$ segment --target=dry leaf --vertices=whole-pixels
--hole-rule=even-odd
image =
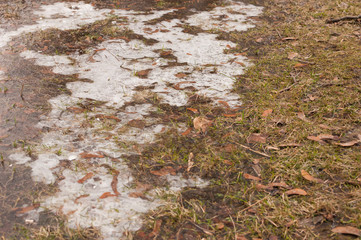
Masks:
[[[183,136],[186,136],[190,134],[192,129],[190,126],[187,130],[180,134]]]
[[[297,189],[292,189],[285,192],[286,195],[300,195],[304,196],[307,195],[307,192],[302,189],[296,188]]]
[[[77,197],[74,201],[74,203],[78,204],[78,200],[82,198],[88,197],[90,195],[88,194],[83,194],[85,195],[81,195]]]
[[[219,100],[218,103],[219,103],[225,107],[229,109],[230,108],[229,104],[225,101]]]
[[[194,158],[194,154],[192,152],[189,154],[188,161],[187,172],[189,172],[193,166],[194,164],[193,160]]]
[[[216,223],[216,228],[219,229],[219,230],[224,228],[225,227],[224,223],[220,222],[218,223]]]
[[[194,108],[193,108],[188,108],[186,109],[196,114],[200,112],[196,109]]]
[[[103,199],[109,197],[111,197],[116,196],[116,195],[109,192],[106,192],[104,193],[98,198]]]
[[[178,73],[174,75],[178,78],[183,78],[187,77],[187,74],[183,73]]]
[[[162,220],[159,219],[158,221],[157,219],[154,225],[153,231],[149,234],[149,237],[155,237],[159,234],[161,225],[162,225]]]
[[[133,193],[129,193],[128,196],[134,198],[144,197],[144,194],[141,192],[131,192]]]
[[[95,154],[84,152],[80,154],[80,157],[85,159],[94,158],[104,158],[104,156],[100,154]]]
[[[183,84],[196,83],[195,81],[181,81],[183,82],[179,82],[173,86],[174,89],[178,90],[182,90],[184,89],[180,88],[180,85]]]
[[[336,233],[347,234],[354,235],[360,237],[361,235],[361,230],[358,229],[354,227],[348,226],[339,226],[341,227],[336,227],[332,229],[332,232]]]
[[[223,114],[224,117],[229,117],[230,118],[237,117],[237,114]]]
[[[286,37],[284,38],[280,39],[283,41],[297,40],[297,38],[293,37]]]
[[[234,62],[244,67],[246,66],[244,63],[237,61]]]
[[[361,143],[361,135],[358,135],[358,138],[360,139],[353,140],[348,142],[340,143],[333,143],[335,144],[343,147],[347,147],[354,146],[356,144]]]
[[[149,172],[153,174],[153,175],[160,176],[164,176],[168,174],[175,175],[176,175],[176,171],[173,167],[169,166],[167,166],[162,168],[159,170],[154,170]]]
[[[114,116],[110,116],[101,114],[98,114],[94,117],[101,119],[111,119],[116,121],[118,122],[122,121],[120,119]]]
[[[317,136],[308,136],[307,139],[319,142],[320,143],[326,143],[322,140],[337,140],[340,138],[338,137],[333,135],[327,134],[321,134]]]
[[[266,186],[271,187],[281,187],[286,189],[290,189],[290,188],[286,183],[282,182],[272,182],[274,183],[270,183]]]
[[[195,119],[194,117],[193,123],[194,127],[196,130],[200,130],[201,132],[205,133],[208,129],[213,123],[214,122],[203,117],[196,117]]]
[[[86,109],[75,107],[68,107],[67,110],[73,113],[77,114],[82,113],[86,111]]]
[[[148,76],[148,75],[152,69],[145,69],[147,70],[142,70],[135,73],[136,76],[140,78],[147,78]]]
[[[119,172],[120,171],[114,170],[114,173],[113,178],[111,184],[112,189],[114,193],[116,196],[120,195],[120,194],[117,189],[118,178]]]
[[[143,129],[145,127],[146,123],[144,120],[138,119],[132,119],[134,120],[130,120],[127,124],[128,126],[136,128]]]
[[[315,178],[308,173],[307,171],[303,170],[301,170],[301,174],[303,177],[304,178],[309,181],[320,183],[324,182],[320,179],[316,178]]]
[[[94,175],[94,173],[90,172],[88,173],[82,178],[77,181],[77,182],[82,184],[83,183],[87,180],[93,177]]]
[[[273,111],[272,109],[268,109],[264,111],[261,116],[264,117],[266,117],[270,115]]]
[[[259,43],[263,42],[263,38],[259,38],[255,40],[258,44]]]
[[[40,207],[40,204],[36,203],[38,204],[36,204],[29,206],[21,208],[16,208],[12,210],[16,211],[16,215],[19,215],[24,214],[32,210],[36,209]]]
[[[304,113],[302,112],[298,112],[297,115],[298,118],[306,122],[310,122],[306,117]]]
[[[292,52],[288,53],[288,59],[293,60],[291,59],[295,59],[294,58],[299,56],[299,54],[295,52]]]
[[[266,143],[266,138],[263,134],[259,133],[253,133],[247,138],[247,142],[250,143]]]
[[[244,173],[243,176],[245,179],[252,180],[260,181],[262,179],[260,178],[255,176],[249,175],[251,174]]]
[[[256,184],[256,189],[259,190],[273,190],[273,187],[267,186],[260,184]]]
[[[308,64],[301,63],[297,63],[293,66],[296,68],[301,68],[307,66]]]

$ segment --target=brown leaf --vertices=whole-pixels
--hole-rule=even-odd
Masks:
[[[273,190],[273,187],[268,186],[261,184],[256,184],[256,189],[259,190]]]
[[[161,169],[159,170],[153,170],[149,172],[153,174],[153,175],[160,176],[164,176],[168,174],[175,175],[176,175],[176,171],[173,167],[169,166],[166,166]]]
[[[40,207],[40,204],[36,203],[38,204],[36,204],[29,206],[21,208],[16,208],[12,210],[16,211],[16,215],[20,215],[28,212],[32,210],[36,209]]]
[[[259,43],[263,42],[263,38],[259,38],[255,40],[258,44]]]
[[[302,112],[298,112],[297,115],[298,118],[306,122],[310,122],[306,117],[304,113]]]
[[[118,179],[119,171],[115,170],[114,169],[114,173],[113,178],[111,183],[111,187],[113,191],[116,196],[120,195],[120,194],[117,189]]]
[[[193,108],[188,108],[186,109],[196,114],[200,112],[196,109],[194,108]]]
[[[288,55],[288,59],[293,60],[291,59],[295,59],[294,58],[299,56],[299,54],[295,52],[289,52]]]
[[[286,195],[303,195],[303,196],[307,195],[307,192],[302,189],[296,188],[297,189],[292,189],[285,192]]]
[[[92,172],[87,173],[83,178],[82,178],[77,181],[77,182],[82,184],[83,183],[87,180],[93,177],[94,175],[94,173]]]
[[[148,75],[152,69],[145,69],[147,70],[142,70],[135,73],[136,76],[140,78],[147,78],[148,76]]]
[[[281,187],[286,189],[290,189],[290,188],[286,183],[282,182],[272,182],[274,183],[270,183],[266,186],[271,187]]]
[[[236,61],[234,62],[242,66],[243,67],[247,66],[243,63],[238,61]]]
[[[201,132],[205,133],[208,129],[213,123],[213,121],[206,119],[208,118],[200,117],[196,117],[195,119],[194,117],[193,123],[194,127],[196,130],[200,130]]]
[[[144,120],[136,119],[132,119],[134,120],[130,120],[127,124],[128,126],[136,128],[143,129],[145,127],[146,123]]]
[[[284,41],[297,40],[297,38],[293,37],[285,37],[280,40]]]
[[[88,194],[83,194],[85,195],[81,195],[77,197],[74,201],[74,203],[78,204],[78,200],[82,198],[88,197],[90,195]]]
[[[99,114],[95,115],[96,118],[103,119],[111,119],[116,121],[118,122],[122,121],[120,119],[114,116],[109,115],[108,117],[108,115]]]
[[[216,223],[216,228],[219,230],[224,228],[225,227],[224,223],[220,222],[218,223]]]
[[[165,57],[171,55],[172,53],[172,51],[162,51],[160,54],[161,57]]]
[[[332,229],[332,232],[337,233],[343,234],[347,234],[354,235],[360,237],[361,235],[361,231],[358,229],[354,227],[348,226],[339,226],[341,227],[336,227]]]
[[[187,172],[189,172],[193,166],[194,164],[194,160],[193,162],[194,156],[195,155],[191,152],[189,155],[188,160]]]
[[[190,126],[187,130],[180,134],[183,136],[186,136],[190,134],[192,129]]]
[[[178,78],[183,78],[187,77],[187,74],[183,73],[178,73],[174,75]]]
[[[182,84],[197,83],[194,81],[181,81],[183,82],[179,82],[173,86],[174,89],[179,90],[183,90],[183,88],[180,88],[181,83]]]
[[[260,178],[255,176],[249,175],[251,174],[244,173],[243,176],[245,179],[252,180],[260,181],[262,179]]]
[[[261,116],[265,118],[266,117],[270,115],[273,111],[273,109],[268,109],[264,111]]]
[[[157,221],[156,219],[153,230],[149,235],[149,237],[155,237],[159,234],[162,223],[162,220],[158,219]]]
[[[307,139],[319,142],[320,143],[326,143],[322,140],[338,140],[339,138],[340,137],[328,134],[321,134],[317,136],[308,136]]]
[[[306,171],[302,169],[301,172],[302,177],[309,181],[320,183],[324,182],[320,179],[316,178],[315,178],[312,176]]]
[[[104,193],[98,198],[103,199],[109,197],[111,197],[116,196],[116,195],[109,192],[106,192]]]
[[[133,193],[129,193],[128,196],[134,198],[139,198],[140,196],[140,198],[144,197],[144,193],[140,192],[131,192]]]
[[[219,103],[225,107],[229,109],[230,108],[229,104],[225,101],[219,100],[218,103]]]
[[[301,68],[307,66],[308,64],[301,63],[297,63],[293,66],[296,68]]]
[[[86,109],[75,107],[68,107],[67,110],[73,113],[77,114],[82,113],[86,111]]]
[[[358,139],[357,139],[350,141],[342,143],[334,143],[334,144],[344,147],[350,147],[355,145],[359,143],[361,143],[361,135],[358,135]]]
[[[247,138],[247,142],[250,143],[266,143],[266,138],[263,134],[259,133],[253,133]]]
[[[95,154],[84,152],[80,154],[80,157],[85,159],[96,158],[104,158],[104,156],[100,154]]]
[[[237,114],[223,114],[224,117],[232,118],[237,117]]]

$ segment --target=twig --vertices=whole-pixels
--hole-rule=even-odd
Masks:
[[[22,84],[20,94],[21,99],[24,101],[25,101],[23,95],[24,84]]]
[[[348,16],[340,18],[335,19],[331,19],[327,20],[326,21],[327,24],[334,23],[342,21],[352,20],[356,20],[361,19],[361,15],[357,16]]]
[[[244,209],[242,209],[242,210],[238,212],[238,214],[243,212],[247,210],[256,205],[265,199],[267,196],[257,201],[253,204],[250,205]]]
[[[291,85],[277,92],[280,93],[290,90],[293,86],[297,84],[297,82],[296,82]]]
[[[262,152],[260,152],[256,150],[254,150],[249,147],[239,143],[235,143],[238,145],[252,152],[265,157],[270,158],[270,156]]]

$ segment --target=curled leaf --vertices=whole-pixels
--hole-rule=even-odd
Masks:
[[[332,232],[337,233],[344,234],[348,234],[360,237],[361,235],[361,230],[358,229],[354,227],[348,226],[339,226],[341,227],[336,227],[332,229]]]
[[[82,178],[77,181],[77,182],[82,184],[83,183],[87,180],[93,177],[94,175],[94,173],[90,172],[88,173]]]
[[[285,192],[286,195],[300,195],[304,196],[307,195],[307,192],[302,189],[298,188],[294,189],[292,189]]]
[[[213,123],[213,121],[206,119],[208,118],[200,117],[196,117],[195,119],[194,117],[193,123],[194,127],[196,130],[200,130],[201,132],[205,133],[208,129]]]
[[[261,178],[245,173],[244,173],[243,176],[245,179],[252,180],[260,181],[261,179]]]
[[[320,179],[316,178],[315,178],[308,173],[307,171],[303,170],[301,170],[301,173],[302,177],[309,181],[320,183],[324,182]]]
[[[103,199],[104,199],[108,197],[111,197],[116,196],[116,195],[109,192],[106,192],[104,193],[98,198]]]

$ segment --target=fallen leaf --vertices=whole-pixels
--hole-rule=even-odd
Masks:
[[[304,196],[307,195],[307,192],[302,189],[296,188],[297,189],[292,189],[285,192],[286,195],[300,195]]]
[[[111,187],[113,191],[116,196],[120,195],[120,194],[117,189],[118,179],[119,171],[115,170],[114,169],[114,173],[113,178],[111,183]]]
[[[218,103],[219,103],[225,107],[229,109],[230,109],[230,108],[229,104],[225,101],[219,100]]]
[[[183,73],[178,73],[174,75],[178,78],[183,78],[187,77],[187,74]]]
[[[218,223],[216,223],[216,228],[219,230],[223,229],[225,227],[224,223],[220,222]]]
[[[256,189],[259,190],[273,190],[273,187],[268,186],[261,184],[256,184]]]
[[[293,37],[286,37],[284,38],[280,39],[283,41],[297,40],[297,38]]]
[[[288,59],[293,60],[291,59],[295,59],[294,58],[299,56],[299,54],[295,52],[292,52],[288,53]]]
[[[75,107],[68,107],[67,110],[73,113],[77,114],[82,113],[86,111],[86,109]]]
[[[109,192],[106,192],[104,193],[98,198],[103,199],[109,197],[111,197],[116,196],[116,195]]]
[[[12,210],[16,211],[16,215],[19,215],[24,214],[32,210],[36,209],[40,207],[40,204],[39,203],[35,204],[34,204],[30,206],[20,208],[16,208]]]
[[[266,143],[266,138],[263,134],[259,133],[253,133],[247,138],[247,142],[250,143]]]
[[[196,109],[194,108],[193,108],[188,108],[186,109],[196,114],[200,112]]]
[[[343,234],[347,234],[354,235],[360,237],[361,235],[361,230],[358,229],[354,227],[348,226],[339,226],[341,227],[336,227],[332,229],[332,232],[337,233]]]
[[[85,195],[81,195],[77,197],[74,201],[74,203],[78,204],[78,200],[82,198],[88,197],[90,195],[88,194],[83,194]]]
[[[195,119],[194,117],[193,123],[194,127],[196,130],[200,130],[201,132],[205,133],[208,129],[213,123],[214,122],[203,117],[196,117]]]
[[[237,61],[235,61],[235,63],[240,65],[241,66],[245,67],[246,65],[244,63]]]
[[[224,117],[232,118],[237,117],[237,114],[223,114]]]
[[[340,143],[334,143],[334,144],[344,147],[350,147],[355,145],[359,143],[361,143],[361,135],[358,135],[358,138],[360,139],[356,139],[348,142]]]
[[[272,182],[274,183],[270,183],[266,186],[271,187],[281,187],[286,189],[290,189],[292,187],[289,187],[286,183],[282,182]]]
[[[164,176],[168,174],[175,175],[176,175],[176,171],[173,167],[169,166],[166,166],[164,167],[159,170],[153,170],[149,172],[153,174],[153,175],[160,176]]]
[[[134,198],[144,197],[144,193],[140,192],[131,192],[133,193],[129,193],[128,196]]]
[[[259,38],[255,40],[258,44],[259,43],[263,42],[263,38]]]
[[[251,174],[244,173],[243,176],[245,179],[252,180],[260,181],[262,179],[260,178],[255,176],[249,175]]]
[[[190,126],[187,130],[180,134],[183,136],[186,136],[190,134],[192,129]]]
[[[128,126],[136,128],[143,129],[145,127],[146,123],[144,120],[136,119],[132,119],[134,120],[130,120],[127,124]]]
[[[322,140],[338,140],[339,138],[340,137],[328,134],[320,134],[317,136],[308,136],[307,139],[319,142],[320,143],[326,143]]]
[[[298,112],[297,115],[298,118],[306,122],[310,122],[306,117],[304,113],[302,112]]]
[[[315,178],[312,176],[306,171],[302,169],[301,172],[302,177],[309,181],[320,183],[324,182],[320,179],[316,178]]]
[[[98,114],[94,116],[97,118],[102,119],[110,119],[114,120],[118,122],[122,121],[117,117],[109,115]]]
[[[94,173],[90,172],[88,173],[82,178],[77,181],[77,182],[82,184],[83,183],[87,180],[93,177],[94,175]]]
[[[147,70],[142,70],[135,73],[136,76],[140,78],[147,78],[148,76],[148,75],[152,69],[145,69]]]
[[[84,152],[80,154],[80,157],[85,159],[96,158],[104,158],[104,155],[99,154],[95,154]]]
[[[301,68],[307,66],[308,64],[301,63],[297,63],[293,66],[296,68]]]
[[[181,83],[182,84],[184,84],[197,83],[194,81],[181,81],[183,82],[179,82],[173,86],[174,89],[179,90],[183,90],[183,88],[180,88]]]
[[[159,234],[161,225],[162,225],[162,220],[158,219],[157,221],[156,219],[153,230],[149,235],[149,237],[155,237]]]
[[[195,155],[191,152],[189,155],[188,160],[187,172],[189,172],[193,166],[194,164],[194,160],[193,162],[194,156]]]
[[[172,51],[162,51],[160,54],[161,57],[165,57],[171,55],[172,53]]]
[[[264,111],[261,116],[265,118],[266,117],[270,115],[273,111],[272,109],[268,109]]]

